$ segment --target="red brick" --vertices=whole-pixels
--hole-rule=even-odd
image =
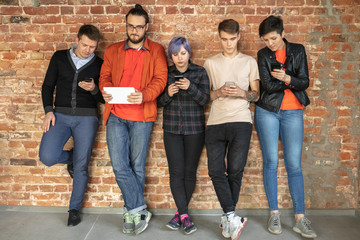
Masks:
[[[109,14],[116,14],[120,13],[120,8],[117,6],[108,6],[104,9],[106,9],[106,13]]]
[[[2,6],[1,8],[0,6],[0,14],[3,15],[22,15],[22,8],[20,7],[6,7]]]
[[[35,24],[43,24],[56,23],[60,23],[61,21],[61,16],[34,16],[32,19],[32,23]]]
[[[23,9],[25,13],[25,14],[32,15],[55,15],[60,13],[60,9],[59,6],[50,6],[46,7],[24,7]]]
[[[91,7],[90,12],[92,14],[104,14],[104,8],[101,6],[97,6],[95,7]]]
[[[61,9],[61,15],[72,14],[74,13],[74,7],[62,6]]]

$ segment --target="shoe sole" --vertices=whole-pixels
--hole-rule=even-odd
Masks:
[[[189,232],[183,232],[188,235],[189,235],[195,232],[196,230],[197,232],[197,228],[194,229]]]
[[[234,240],[238,240],[242,231],[245,226],[247,222],[247,218],[244,218],[245,220],[243,223],[242,227],[240,228],[238,232],[236,237],[231,239]]]
[[[166,227],[170,229],[175,231],[179,229],[181,227],[175,228],[167,224],[166,226],[165,224]]]
[[[293,231],[299,234],[301,234],[302,237],[307,238],[313,239],[317,237],[317,234],[316,236],[308,235],[305,234],[301,232],[301,230],[299,228],[293,227]]]
[[[123,229],[123,233],[127,234],[131,234],[134,233],[134,230],[127,230]]]
[[[281,230],[278,232],[273,231],[269,228],[268,227],[268,231],[273,234],[278,235],[282,233],[282,230]]]
[[[137,235],[141,233],[146,230],[146,229],[148,226],[148,224],[151,218],[152,215],[149,211],[148,214],[149,212],[149,216],[150,217],[146,218],[146,224],[141,228],[135,231],[136,236]]]
[[[222,231],[222,236],[225,238],[230,238],[231,237],[230,233],[224,233],[224,229],[223,229],[221,224],[220,223],[219,227]]]

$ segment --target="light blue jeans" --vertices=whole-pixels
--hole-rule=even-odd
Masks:
[[[111,113],[107,123],[107,143],[110,157],[117,184],[121,190],[125,204],[125,209],[131,214],[137,213],[147,207],[144,198],[145,170],[146,156],[148,148],[150,134],[153,126],[153,122],[143,122],[126,120],[119,118]]]
[[[293,203],[294,211],[295,214],[304,214],[305,210],[304,197],[304,187],[303,176],[301,166],[301,161],[303,138],[304,125],[303,122],[303,110],[282,110],[278,113],[268,111],[256,105],[255,114],[255,123],[262,151],[263,161],[263,176],[264,186],[266,193],[270,210],[271,211],[278,210],[277,191],[277,179],[278,157],[278,147],[279,133],[282,141],[284,157],[284,161],[288,177],[289,188]]]

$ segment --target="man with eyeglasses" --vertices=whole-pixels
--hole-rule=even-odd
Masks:
[[[117,183],[121,190],[124,201],[124,217],[123,232],[139,234],[145,230],[151,217],[151,213],[146,210],[147,206],[144,199],[145,167],[146,158],[151,130],[157,115],[157,98],[165,88],[167,80],[167,63],[164,49],[161,45],[150,40],[145,37],[148,28],[149,18],[147,12],[137,3],[126,15],[126,26],[127,40],[112,45],[107,48],[104,55],[104,63],[101,70],[100,85],[106,103],[103,118],[107,128],[107,141],[111,162]],[[135,92],[130,94],[126,99],[132,104],[112,104],[108,103],[113,99],[112,95],[104,91],[104,87],[135,87]]]

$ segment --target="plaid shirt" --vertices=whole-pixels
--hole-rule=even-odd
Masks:
[[[167,85],[163,93],[158,97],[158,106],[160,107],[164,106],[163,113],[163,127],[164,131],[175,134],[180,134],[189,135],[204,132],[205,128],[204,106],[209,102],[210,96],[209,80],[206,71],[203,67],[190,63],[188,68],[184,73],[180,73],[176,68],[175,65],[169,67],[168,72],[168,78]],[[185,90],[181,90],[171,98],[168,94],[168,86],[176,81],[175,80],[174,75],[182,75],[190,81],[189,89]]]

